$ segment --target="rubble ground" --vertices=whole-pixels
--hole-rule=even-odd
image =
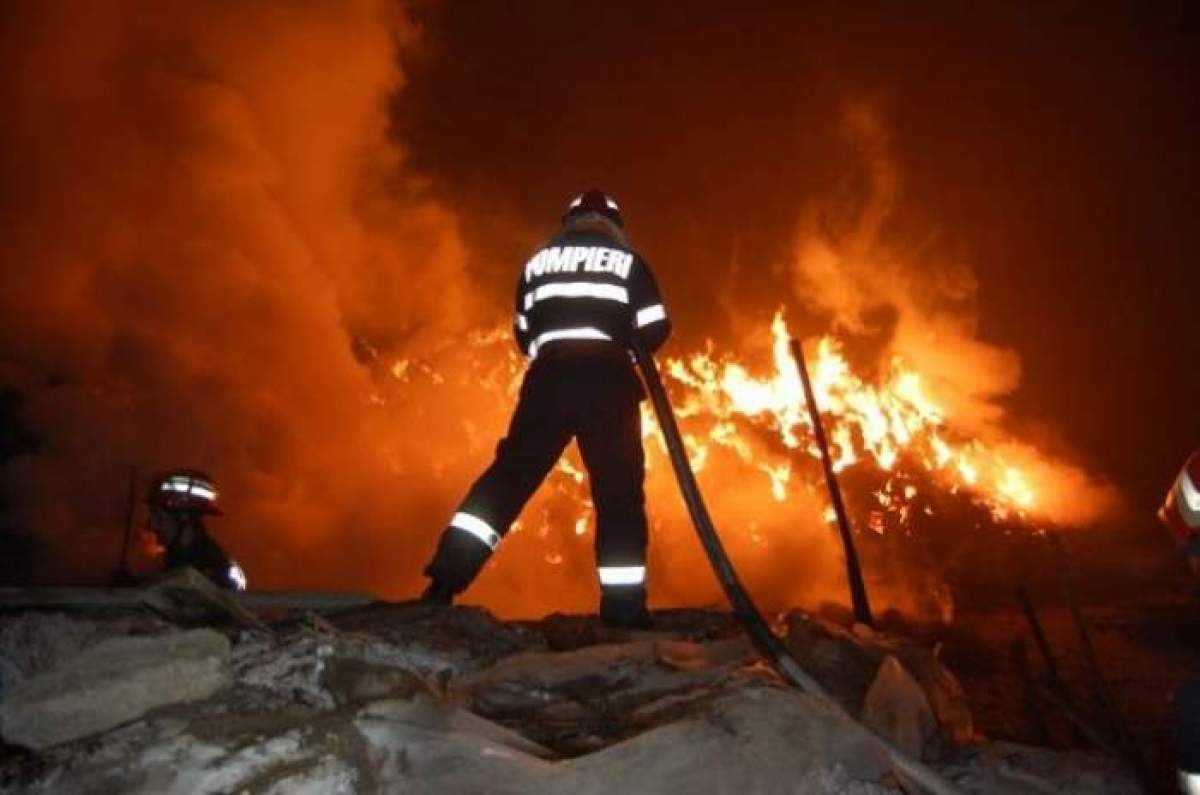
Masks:
[[[0,616],[0,732],[8,744],[0,752],[0,793],[336,793],[400,791],[452,793],[792,792],[864,794],[905,792],[905,785],[866,728],[785,684],[764,664],[730,615],[718,611],[680,610],[656,612],[656,631],[627,633],[606,629],[592,616],[551,616],[536,622],[501,622],[479,608],[378,603],[350,609],[292,614],[266,631],[243,628],[181,628],[136,608],[62,612],[21,611]],[[1133,793],[1139,790],[1120,764],[1101,754],[991,742],[978,732],[962,686],[936,652],[911,641],[794,612],[785,618],[790,650],[849,712],[969,793]]]

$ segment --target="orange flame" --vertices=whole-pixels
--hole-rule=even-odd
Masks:
[[[909,368],[900,357],[894,357],[885,376],[873,385],[852,371],[839,342],[829,336],[819,337],[811,367],[815,398],[825,418],[836,473],[857,466],[872,466],[880,471],[902,475],[901,458],[951,489],[966,489],[998,518],[1029,517],[1037,508],[1037,496],[1025,473],[978,440],[948,441],[945,413],[926,392],[920,374]],[[793,463],[786,457],[756,455],[733,421],[741,416],[754,425],[774,432],[783,448],[819,457],[797,367],[789,348],[790,335],[781,309],[771,323],[773,372],[757,376],[739,361],[714,357],[711,351],[668,360],[664,369],[676,392],[681,392],[678,411],[681,417],[706,417],[712,426],[705,440],[689,435],[688,444],[694,467],[702,468],[710,445],[724,447],[768,476],[775,498],[785,500]],[[888,480],[888,490],[878,496],[880,507],[906,520],[918,489],[910,485],[895,491]]]
[[[945,410],[928,394],[922,376],[898,356],[892,358],[885,373],[872,384],[852,370],[839,340],[829,335],[817,338],[810,364],[814,392],[825,421],[835,473],[867,468],[891,476],[875,498],[880,509],[905,524],[913,515],[912,506],[920,491],[908,481],[914,476],[926,477],[953,494],[964,492],[998,519],[1039,519],[1039,494],[1031,474],[980,439],[959,438],[949,426]],[[781,308],[771,321],[771,368],[760,374],[731,356],[714,354],[711,342],[705,351],[666,359],[662,368],[682,427],[691,466],[699,473],[709,465],[716,448],[732,455],[733,459],[763,474],[774,500],[785,503],[796,488],[798,457],[819,458],[797,366],[789,347],[791,336]],[[509,345],[506,329],[472,335],[471,348],[482,351],[505,345],[507,357],[481,356],[473,381],[487,389],[516,394],[524,368]],[[574,453],[561,459],[551,480],[554,491],[578,497],[581,515],[574,525],[576,535],[585,534],[592,504],[580,493],[587,476]],[[434,385],[443,385],[446,379],[427,365],[403,359],[392,362],[387,369],[397,385],[408,385],[419,371]],[[666,450],[652,407],[642,403],[643,438],[656,440],[664,458]],[[467,434],[482,445],[487,433],[468,422]],[[658,476],[659,466],[653,455],[646,462],[652,478]],[[367,402],[383,405],[387,399],[380,393],[372,393]],[[776,443],[764,443],[764,433]]]
[[[761,362],[748,355],[718,352],[710,341],[702,351],[662,360],[662,369],[691,462],[732,551],[765,604],[796,605],[842,593],[840,553],[835,534],[822,532],[836,519],[828,500],[797,366],[790,353],[791,333],[780,309],[760,340],[746,339],[746,350],[769,352]],[[884,538],[925,530],[927,517],[942,513],[952,522],[967,521],[959,513],[967,502],[988,513],[1005,529],[1023,527],[1035,532],[1040,521],[1071,521],[1064,503],[1079,504],[1093,487],[1085,473],[1044,456],[1028,444],[969,436],[920,373],[900,356],[890,357],[880,375],[869,378],[855,371],[839,339],[824,335],[806,344],[815,393],[855,530]],[[596,595],[589,548],[593,509],[579,452],[571,447],[521,516],[470,597],[518,615],[534,615],[546,608],[547,597],[528,583],[552,584],[554,609],[589,609]],[[455,350],[440,373],[419,360],[384,363],[376,385],[383,404],[401,412],[444,390],[483,391],[501,398],[475,403],[476,413],[463,416],[464,452],[482,468],[495,444],[523,379],[524,365],[505,330],[474,335],[470,345]],[[641,405],[646,454],[653,592],[660,605],[707,604],[720,597],[678,498],[662,435],[648,400]],[[926,594],[931,578],[913,584],[914,593]],[[892,599],[910,598],[894,589]]]

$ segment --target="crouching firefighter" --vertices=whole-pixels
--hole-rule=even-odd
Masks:
[[[191,566],[221,587],[232,590],[246,590],[247,580],[241,567],[229,557],[205,527],[204,517],[222,514],[217,505],[218,492],[211,477],[197,470],[179,469],[161,473],[151,481],[146,497],[150,528],[165,551],[165,571]]]
[[[1187,559],[1189,567],[1194,575],[1200,576],[1200,451],[1196,451],[1188,460],[1169,491],[1165,503],[1159,512],[1159,518],[1172,532],[1178,547]],[[1178,689],[1174,701],[1174,725],[1176,760],[1181,791],[1187,795],[1200,795],[1200,675]]]
[[[617,202],[599,190],[589,190],[570,202],[557,233],[527,261],[517,280],[514,326],[516,342],[529,363],[508,432],[497,448],[494,461],[471,488],[441,536],[434,558],[424,571],[431,581],[422,599],[429,603],[448,604],[473,581],[526,503],[574,437],[588,472],[596,516],[595,552],[601,595],[600,616],[609,625],[633,628],[649,627],[645,588],[647,531],[643,491],[644,465],[639,404],[645,395],[628,348],[635,337],[649,350],[657,350],[670,334],[670,322],[648,264],[630,247]]]

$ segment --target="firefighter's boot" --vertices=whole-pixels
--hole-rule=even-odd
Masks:
[[[425,605],[447,606],[451,605],[456,594],[449,587],[437,580],[431,580],[428,586],[422,594],[420,601]]]
[[[457,594],[466,589],[478,574],[491,555],[492,549],[474,536],[450,525],[442,534],[435,556],[424,572],[432,581],[420,599],[427,604],[450,605]]]
[[[600,607],[600,616],[603,623],[611,627],[634,630],[648,630],[654,627],[646,605],[646,592],[644,587],[625,587],[603,589]]]

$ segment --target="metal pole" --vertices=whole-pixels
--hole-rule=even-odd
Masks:
[[[1024,585],[1018,585],[1015,591],[1017,601],[1033,636],[1036,645],[1045,664],[1047,680],[1052,690],[1056,692],[1067,705],[1074,706],[1074,701],[1069,690],[1061,677],[1057,663],[1046,637],[1036,609],[1027,590]]]
[[[1010,647],[1010,653],[1015,667],[1024,686],[1026,711],[1038,745],[1049,746],[1051,742],[1050,734],[1044,716],[1040,707],[1036,681],[1030,671],[1027,658],[1025,642],[1023,638],[1018,637],[1011,640]]]
[[[868,626],[875,627],[868,596],[850,526],[832,462],[825,434],[799,340],[791,339],[790,349],[799,369],[808,410],[812,422],[814,434],[820,453],[827,486],[835,513],[843,546],[855,620]]]
[[[1057,662],[1046,636],[1036,608],[1025,586],[1018,585],[1015,592],[1018,603],[1031,632],[1046,669],[1047,691],[1052,692],[1058,697],[1056,702],[1064,712],[1076,709],[1076,703],[1065,681],[1061,676]],[[1091,736],[1079,728],[1079,721],[1068,715],[1075,730],[1076,737],[1086,740]]]
[[[1061,582],[1071,617],[1076,628],[1094,696],[1104,713],[1104,717],[1119,744],[1124,747],[1126,759],[1143,785],[1150,789],[1153,781],[1150,769],[1128,724],[1122,715],[1104,677],[1086,620],[1083,614],[1075,581],[1075,571],[1063,540],[1056,531],[1050,530],[1048,536],[1058,557],[1063,575]]]
[[[632,344],[667,445],[669,456],[685,503],[698,535],[720,584],[753,643],[784,678],[812,696],[836,715],[857,726],[866,728],[829,695],[822,685],[802,668],[789,651],[781,638],[773,632],[745,590],[721,542],[698,487],[678,429],[677,423],[652,356],[635,337]],[[894,766],[897,774],[913,781],[917,787],[934,795],[963,795],[963,791],[920,761],[909,756],[879,734],[869,733]]]

